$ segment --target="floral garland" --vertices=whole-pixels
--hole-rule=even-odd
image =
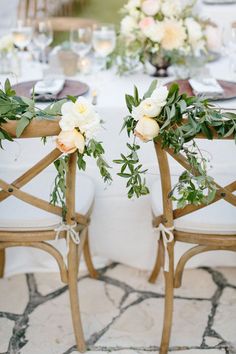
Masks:
[[[130,62],[127,58],[136,59],[144,63],[149,60],[154,66],[162,62],[171,63],[182,62],[186,56],[196,56],[203,52],[207,52],[208,43],[207,36],[209,24],[201,20],[194,12],[195,0],[190,3],[184,2],[180,0],[129,0],[122,9],[124,16],[120,25],[120,34],[118,39],[117,54],[120,73],[124,72],[129,70]]]
[[[56,146],[64,155],[54,162],[57,172],[50,202],[54,205],[62,205],[64,218],[66,211],[65,201],[66,183],[65,181],[67,168],[68,155],[77,151],[77,165],[79,170],[86,170],[86,156],[96,158],[97,165],[104,182],[111,182],[112,178],[108,170],[110,167],[104,159],[104,149],[102,143],[97,141],[95,137],[101,126],[102,121],[97,112],[95,112],[94,108],[85,98],[81,97],[77,98],[72,96],[68,97],[69,101],[64,99],[51,104],[44,109],[36,107],[34,99],[16,96],[16,92],[11,87],[9,80],[6,80],[3,90],[0,90],[0,148],[3,148],[2,141],[6,140],[11,141],[15,140],[3,128],[2,124],[12,120],[17,121],[16,130],[16,136],[20,137],[23,132],[33,119],[51,119],[61,116],[59,123],[61,130],[60,134],[56,137]],[[46,138],[42,137],[45,143]]]
[[[212,177],[208,176],[208,160],[204,157],[202,152],[197,145],[195,138],[199,133],[203,134],[207,139],[213,139],[214,134],[220,138],[234,136],[236,142],[236,114],[229,112],[222,112],[221,109],[213,105],[206,100],[195,97],[190,97],[185,94],[179,94],[179,88],[177,84],[172,84],[169,90],[164,86],[157,85],[157,81],[155,79],[142,99],[139,96],[138,90],[135,86],[134,95],[126,95],[126,101],[129,114],[124,120],[122,129],[126,129],[128,136],[133,138],[133,143],[127,143],[129,154],[121,154],[121,158],[113,162],[122,166],[118,175],[127,179],[128,197],[131,198],[134,196],[138,197],[148,194],[149,192],[145,179],[145,174],[148,170],[144,170],[138,156],[138,152],[140,145],[136,142],[138,138],[144,142],[153,141],[160,141],[164,148],[172,148],[175,154],[181,153],[185,155],[192,169],[184,172],[180,175],[178,182],[170,193],[170,197],[177,202],[178,207],[184,207],[188,204],[192,204],[197,205],[210,203],[214,198],[216,193],[217,187]]]

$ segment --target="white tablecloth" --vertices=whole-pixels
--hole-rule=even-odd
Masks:
[[[105,187],[99,176],[95,165],[92,161],[88,161],[87,174],[94,180],[96,187],[96,200],[92,217],[92,221],[90,229],[92,250],[94,255],[123,263],[143,269],[151,269],[156,255],[156,239],[151,226],[150,196],[131,201],[127,199],[124,180],[116,176],[117,166],[113,165],[113,175],[114,181],[111,186]],[[121,151],[126,152],[126,138],[125,133],[119,135],[119,133],[123,118],[127,113],[124,97],[125,93],[132,93],[134,83],[143,92],[147,89],[153,78],[143,74],[137,74],[125,77],[119,77],[111,71],[94,76],[77,76],[80,80],[85,81],[93,88],[98,89],[98,104],[97,109],[105,122],[105,130],[100,134],[106,148],[106,157],[109,162],[118,157]],[[52,138],[44,148],[41,141],[34,139],[29,139],[5,144],[5,151],[0,151],[0,176],[6,178],[7,173],[13,173],[17,176],[36,161],[55,145]],[[45,271],[58,269],[55,263],[48,255],[36,250],[19,248],[8,250],[6,273],[8,275],[15,273],[29,271]],[[216,142],[213,149],[216,156],[213,161],[214,171],[220,182],[226,183],[236,175],[236,163],[234,147],[227,142],[224,149]],[[236,255],[232,253],[213,252],[201,255],[189,262],[188,266],[209,265],[236,265]],[[142,144],[141,159],[145,166],[149,168],[147,179],[149,186],[159,175],[152,143]],[[223,59],[210,65],[211,70],[216,78],[233,80],[228,68],[227,59]],[[39,79],[40,75],[39,65],[25,62],[22,76],[19,80],[28,80]],[[236,107],[236,99],[219,103],[222,107]],[[186,245],[177,245],[177,258],[186,249]],[[212,143],[205,140],[202,144],[207,151],[211,150]],[[222,8],[232,16],[230,9],[235,9],[235,5]],[[179,174],[179,169],[175,166],[173,174]],[[222,7],[208,7],[211,10]],[[90,93],[86,96],[91,97]]]

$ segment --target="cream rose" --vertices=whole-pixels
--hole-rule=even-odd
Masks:
[[[173,20],[165,20],[164,22],[163,20],[164,31],[164,35],[161,43],[163,48],[163,49],[167,50],[180,49],[184,44],[185,40],[187,36],[186,31],[181,21]]]
[[[193,18],[191,17],[185,19],[185,23],[187,30],[190,46],[196,51],[200,50],[204,48],[203,33],[201,25]]]
[[[132,111],[132,115],[135,120],[139,120],[143,118],[145,116],[151,117],[155,117],[159,115],[161,111],[162,107],[159,105],[157,101],[151,98],[148,98],[144,100],[136,107],[133,107]]]
[[[121,33],[124,35],[128,36],[133,35],[133,32],[138,28],[138,24],[135,18],[131,16],[126,16],[122,19],[121,24]]]
[[[162,4],[161,9],[164,16],[169,17],[174,17],[180,15],[181,11],[181,5],[179,0],[165,0]]]
[[[85,134],[86,138],[88,139],[92,138],[96,134],[100,127],[100,122],[101,120],[99,116],[95,111],[93,106],[83,97],[79,97],[75,103],[71,102],[67,102],[63,105],[61,109],[62,117],[59,123],[62,130],[65,131],[70,131],[78,127],[80,131]]]
[[[163,39],[164,33],[163,23],[159,21],[154,21],[153,18],[148,18],[146,18],[146,22],[144,18],[141,22],[140,20],[140,26],[144,35],[150,39],[154,42],[159,42]],[[151,21],[150,19],[151,19],[153,20]]]
[[[159,0],[146,0],[142,2],[141,8],[142,10],[145,15],[150,16],[155,16],[158,12],[160,9],[160,4]]]
[[[138,137],[143,141],[146,142],[151,140],[155,138],[159,133],[159,126],[157,122],[152,118],[144,116],[144,117],[139,120],[135,128],[134,134]]]
[[[156,100],[157,103],[162,107],[164,107],[166,104],[166,102],[168,95],[169,92],[166,86],[158,86],[153,92],[151,96],[151,98]]]
[[[74,129],[70,131],[61,131],[57,138],[56,139],[56,145],[59,150],[64,153],[69,154],[73,153],[74,152],[78,149],[81,154],[84,152],[85,142],[85,140],[82,134],[75,129]]]

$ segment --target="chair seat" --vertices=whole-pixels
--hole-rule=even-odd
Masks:
[[[220,200],[220,201],[187,215],[174,220],[174,226],[176,230],[184,232],[210,234],[225,234],[232,235],[236,233],[236,208],[227,202]],[[151,202],[153,214],[156,216],[162,215],[163,213],[161,184],[160,181],[155,181],[151,188]],[[173,205],[176,207],[175,202]]]
[[[27,204],[12,196],[0,203],[0,230],[10,231],[51,230],[55,229],[61,221],[61,217],[47,212]],[[78,173],[77,177],[76,190],[76,212],[84,215],[88,213],[94,201],[95,189],[94,185],[91,179],[84,175]],[[36,196],[44,199],[47,201],[50,197],[50,193],[53,186],[53,178],[56,176],[51,172],[41,174],[22,189],[23,190]],[[9,182],[15,179],[14,172],[8,172],[4,174],[4,180]],[[52,181],[51,186],[48,182],[49,177]]]

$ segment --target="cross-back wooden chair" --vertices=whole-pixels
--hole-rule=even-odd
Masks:
[[[61,207],[52,205],[47,201],[29,194],[21,189],[23,187],[42,172],[60,156],[61,152],[56,148],[26,172],[13,181],[5,181],[0,178],[0,273],[0,277],[4,277],[5,251],[6,248],[19,246],[36,248],[45,251],[55,258],[59,267],[62,282],[68,284],[71,308],[72,321],[78,350],[84,352],[86,348],[80,316],[77,286],[78,269],[82,253],[84,253],[84,257],[90,274],[93,278],[97,278],[97,273],[93,266],[90,253],[88,234],[88,228],[94,197],[94,190],[92,181],[84,176],[81,175],[78,182],[83,193],[83,203],[87,212],[80,213],[80,207],[76,213],[76,201],[80,204],[80,196],[76,191],[76,153],[70,154],[69,158],[68,171],[66,177],[66,225],[72,228],[79,233],[80,239],[80,243],[74,242],[70,234],[62,228],[58,233],[58,225],[60,226],[62,211]],[[5,209],[4,204],[11,197],[23,201],[22,208],[27,204],[33,206],[57,216],[59,222],[55,228],[55,223],[46,225],[41,230],[39,225],[32,226],[32,219],[29,228],[25,225],[19,225],[12,227],[12,222],[1,225],[1,219],[6,215],[11,215],[13,220],[17,210],[13,207],[11,210]],[[21,138],[28,138],[54,136],[61,132],[57,121],[41,120],[34,120],[25,130]],[[67,264],[65,264],[64,259],[60,252],[53,245],[48,243],[49,240],[55,240],[56,237],[66,240],[68,246]],[[12,137],[16,138],[16,122],[12,121],[4,124],[4,129],[8,131]]]
[[[223,250],[236,251],[236,197],[233,193],[236,189],[236,180],[223,187],[216,183],[218,189],[214,200],[208,206],[204,205],[199,206],[189,205],[181,209],[174,208],[172,201],[168,196],[173,187],[172,185],[170,168],[168,158],[168,154],[185,169],[190,170],[189,163],[183,155],[179,154],[175,154],[173,150],[168,148],[163,149],[160,142],[156,142],[155,147],[160,172],[161,184],[157,181],[153,186],[151,192],[153,217],[153,226],[157,229],[159,238],[157,256],[155,264],[149,280],[152,284],[155,282],[161,269],[164,268],[165,286],[165,298],[164,315],[162,336],[160,348],[160,354],[164,354],[168,353],[169,343],[172,324],[174,288],[178,288],[181,286],[183,271],[186,264],[192,257],[201,253],[210,251]],[[219,219],[206,226],[201,226],[202,222],[206,218],[208,208],[218,208],[215,203],[223,200],[227,202],[225,207],[231,209],[226,211],[228,223],[224,226],[224,214],[221,210],[222,220],[222,225],[219,227]],[[174,246],[177,241],[196,245],[183,254],[180,258],[174,270]],[[196,216],[192,224],[190,218]],[[162,194],[162,204],[159,202]],[[214,215],[212,215],[210,220],[214,220]],[[198,138],[204,138],[200,134]],[[216,213],[215,209],[211,213]],[[234,139],[230,137],[226,139]]]

